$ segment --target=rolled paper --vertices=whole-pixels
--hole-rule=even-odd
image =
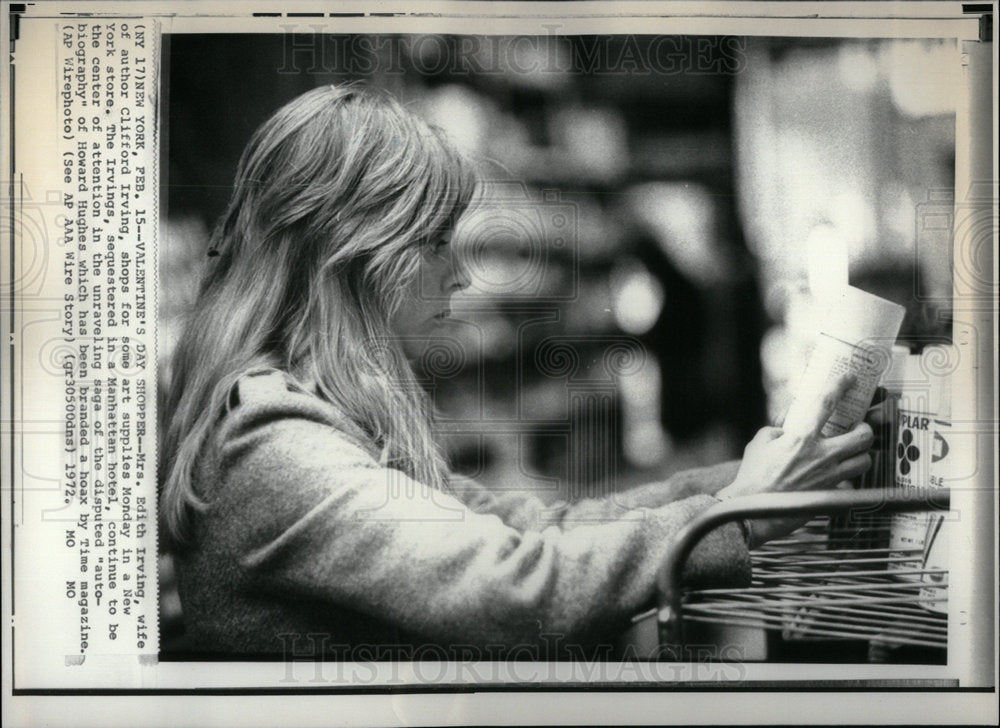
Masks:
[[[864,418],[880,379],[892,361],[892,349],[905,313],[904,307],[853,287],[844,287],[838,295],[830,297],[820,313],[818,338],[806,368],[795,389],[795,396],[782,425],[783,431],[794,434],[807,434],[815,429],[815,418],[821,398],[833,381],[846,374],[854,375],[855,382],[840,399],[835,410],[822,427],[821,434],[828,437],[848,431]]]

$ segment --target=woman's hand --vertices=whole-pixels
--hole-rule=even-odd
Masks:
[[[817,403],[804,434],[787,434],[778,428],[762,428],[746,448],[743,459],[734,482],[716,494],[722,499],[761,493],[830,489],[865,472],[872,465],[868,452],[873,442],[873,430],[867,423],[861,423],[847,433],[827,438],[821,436],[820,431],[833,412],[838,402],[853,382],[848,375],[836,382]],[[809,518],[790,518],[755,520],[752,524],[752,547],[787,534],[804,524]]]

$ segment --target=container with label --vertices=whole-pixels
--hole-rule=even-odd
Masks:
[[[906,369],[906,379],[898,410],[897,425],[897,438],[894,455],[895,463],[895,485],[899,488],[927,488],[932,486],[932,471],[941,471],[947,451],[946,436],[941,416],[943,400],[946,396],[947,377],[936,375],[925,363],[928,358],[915,355],[908,358]],[[901,571],[899,578],[912,581],[920,581],[925,559],[924,551],[931,519],[929,512],[907,512],[894,515],[891,522],[889,546],[891,550],[889,568]],[[943,464],[936,466],[935,458]]]
[[[930,611],[947,614],[947,588],[949,564],[949,541],[956,524],[953,514],[935,512],[929,515],[925,532],[921,581],[928,585],[920,589],[920,603]],[[950,380],[946,377],[940,381],[941,395],[938,416],[935,420],[932,449],[929,467],[929,483],[931,487],[947,487],[950,477],[950,453],[951,423]]]

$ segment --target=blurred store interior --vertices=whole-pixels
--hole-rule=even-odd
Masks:
[[[606,493],[684,469],[738,457],[757,428],[780,419],[809,347],[809,301],[816,288],[842,280],[907,306],[901,337],[914,350],[950,340],[951,250],[935,214],[950,209],[953,191],[957,50],[953,42],[742,38],[671,38],[672,65],[664,64],[662,36],[489,38],[473,44],[458,36],[341,36],[175,35],[169,38],[168,156],[164,161],[167,212],[160,247],[160,353],[163,384],[169,379],[169,356],[206,261],[208,233],[227,201],[237,160],[251,132],[281,104],[316,85],[359,79],[387,88],[439,125],[488,172],[483,199],[461,227],[473,283],[453,304],[459,322],[426,355],[421,370],[441,417],[441,437],[454,467],[495,488],[531,488],[546,501]],[[178,635],[176,594],[164,588],[164,644]]]

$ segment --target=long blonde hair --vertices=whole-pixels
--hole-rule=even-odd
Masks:
[[[476,184],[474,172],[438,131],[384,92],[353,84],[316,88],[285,105],[257,130],[241,157],[229,206],[212,237],[210,266],[175,356],[161,433],[161,517],[174,547],[186,541],[192,512],[207,506],[193,484],[196,463],[226,405],[228,393],[241,374],[257,367],[277,367],[314,384],[318,394],[352,418],[382,450],[384,462],[435,488],[446,482],[447,469],[432,437],[427,401],[389,328],[389,319],[401,304],[401,293],[418,272],[421,249],[439,231],[453,223],[469,203]]]

